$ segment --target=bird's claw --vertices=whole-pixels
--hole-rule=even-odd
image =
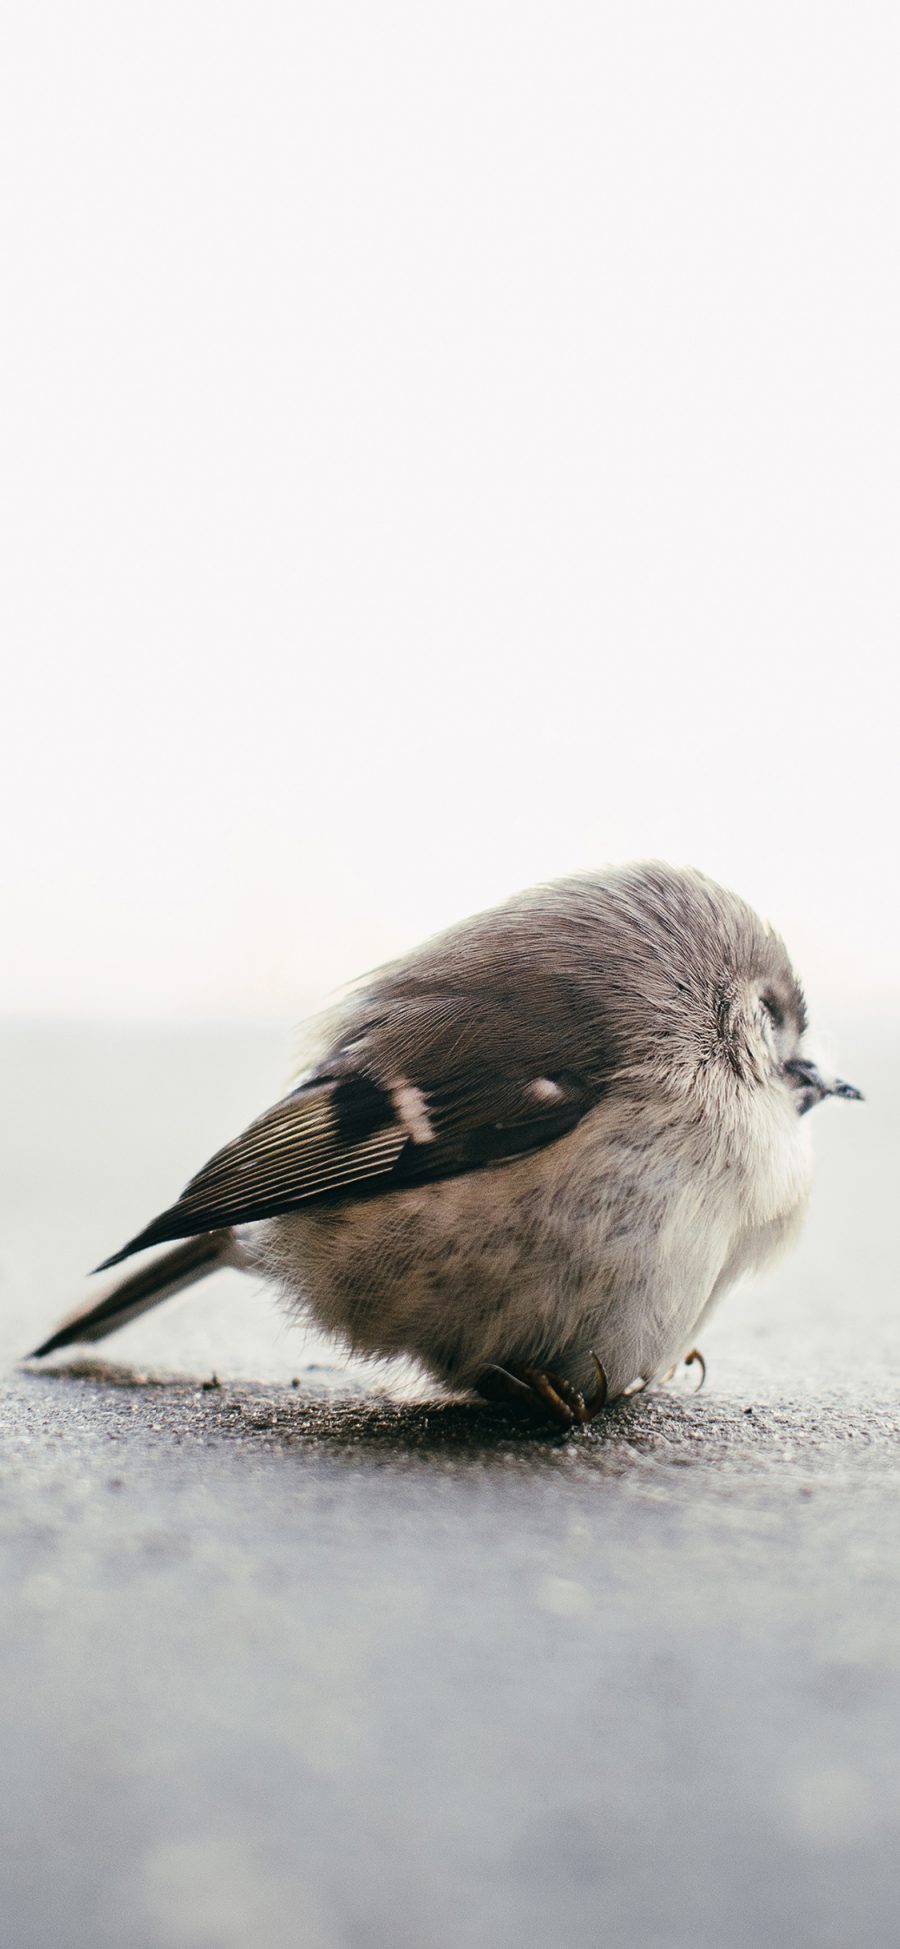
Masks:
[[[609,1396],[609,1386],[607,1372],[593,1348],[589,1351],[595,1372],[596,1384],[595,1390],[586,1405],[589,1420],[606,1406]]]
[[[704,1385],[707,1375],[707,1368],[704,1356],[698,1348],[693,1348],[683,1357],[683,1361],[674,1363],[670,1368],[656,1378],[657,1384],[664,1385],[674,1378],[680,1365],[687,1367],[699,1365],[700,1375],[694,1391],[699,1392]],[[638,1375],[623,1391],[623,1398],[630,1399],[643,1392],[653,1384],[653,1377]]]
[[[701,1351],[695,1347],[684,1356],[684,1367],[699,1365],[700,1371],[700,1376],[694,1392],[700,1392],[706,1382],[707,1370],[705,1359]]]

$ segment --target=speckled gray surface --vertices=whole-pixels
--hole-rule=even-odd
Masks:
[[[673,1388],[616,1409],[575,1440],[523,1431],[484,1408],[430,1401],[399,1372],[368,1376],[282,1330],[239,1281],[183,1298],[102,1349],[117,1361],[7,1374],[0,1398],[0,1674],[3,1690],[4,1937],[21,1949],[238,1949],[551,1945],[572,1937],[632,1949],[728,1949],[730,1945],[895,1946],[900,1898],[900,1364],[893,1266],[897,1134],[886,1092],[863,1111],[822,1113],[820,1192],[803,1246],[764,1288],[736,1297],[706,1338],[711,1380],[701,1396]],[[106,1247],[195,1161],[208,1138],[266,1097],[268,1043],[143,1041],[74,1038],[25,1040],[7,1074],[21,1095],[3,1235],[3,1350],[9,1362],[69,1298],[70,1269]],[[42,1061],[73,1122],[71,1173],[58,1127],[33,1104]],[[164,1094],[184,1094],[176,1129],[145,1130],[133,1084]],[[870,1091],[876,1049],[841,1055]],[[119,1090],[114,1130],[101,1106]]]

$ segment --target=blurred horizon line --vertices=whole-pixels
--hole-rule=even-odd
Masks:
[[[96,1031],[153,1033],[158,1032],[231,1032],[290,1033],[327,1011],[347,989],[343,988],[326,991],[293,1011],[212,1010],[207,1013],[194,1010],[147,1012],[73,1010],[59,1011],[0,1008],[0,1033],[12,1030]],[[832,1019],[844,1023],[852,1016],[873,1019],[899,1029],[896,992],[887,991],[850,994],[837,1005],[813,1006],[810,1034],[827,1030]]]

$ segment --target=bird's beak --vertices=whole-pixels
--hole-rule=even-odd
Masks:
[[[861,1101],[865,1100],[862,1092],[856,1087],[851,1084],[839,1079],[834,1079],[830,1084],[826,1084],[824,1092],[827,1095],[853,1100]]]
[[[851,1084],[837,1078],[826,1078],[812,1061],[804,1058],[795,1058],[784,1063],[784,1072],[791,1084],[798,1092],[800,1113],[803,1114],[819,1102],[828,1097],[835,1097],[850,1100],[864,1100],[862,1092]]]

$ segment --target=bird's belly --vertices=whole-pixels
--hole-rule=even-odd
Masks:
[[[255,1255],[280,1282],[289,1302],[311,1312],[318,1323],[370,1355],[411,1354],[450,1384],[470,1386],[491,1363],[552,1365],[579,1386],[591,1386],[593,1349],[607,1370],[612,1395],[620,1392],[639,1375],[657,1373],[684,1349],[730,1249],[731,1237],[709,1185],[689,1170],[676,1168],[653,1131],[628,1129],[599,1111],[549,1151],[422,1187],[286,1215],[256,1228]]]

